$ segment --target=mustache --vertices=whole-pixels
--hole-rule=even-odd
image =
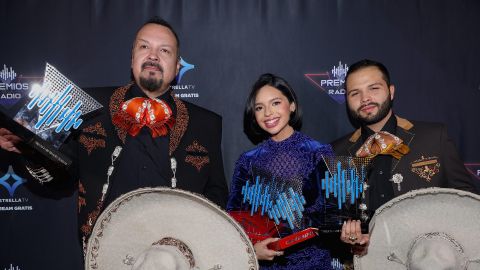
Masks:
[[[370,102],[370,103],[362,105],[357,109],[357,113],[358,112],[364,108],[368,106],[374,105],[375,106],[380,107],[380,104],[374,102]]]
[[[155,62],[149,61],[147,61],[143,63],[141,67],[142,69],[142,70],[149,66],[151,66],[155,67],[160,70],[163,74],[163,69],[161,65]]]

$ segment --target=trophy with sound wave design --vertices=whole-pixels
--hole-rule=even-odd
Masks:
[[[321,225],[321,231],[326,232],[339,232],[345,220],[353,219],[362,221],[362,229],[366,229],[369,216],[367,212],[367,206],[365,202],[368,185],[366,181],[369,169],[370,159],[348,156],[331,156],[329,157],[324,157],[325,164],[327,168],[324,178],[320,180],[318,184],[321,188],[322,193],[325,199],[325,208],[318,218],[318,221]]]
[[[320,233],[340,232],[344,221],[351,219],[360,219],[365,225],[368,218],[367,210],[364,202],[367,185],[365,179],[368,172],[369,159],[346,156],[327,156],[317,166],[317,170],[312,175],[312,182],[305,187],[302,179],[285,179],[279,178],[271,179],[258,176],[251,180],[247,180],[241,191],[242,198],[241,202],[249,210],[229,211],[231,215],[243,226],[253,243],[271,237],[282,237],[277,241],[269,244],[268,248],[276,250],[282,250],[315,237]]]
[[[67,168],[71,165],[72,161],[68,156],[58,150],[65,141],[72,131],[79,128],[83,121],[82,117],[101,108],[102,105],[86,93],[47,62],[46,66],[44,78],[42,86],[35,87],[29,92],[28,97],[24,102],[18,104],[16,110],[8,113],[0,108],[0,120],[1,126],[8,129],[23,140],[18,147],[24,156],[26,156],[29,160],[49,167],[62,168]]]

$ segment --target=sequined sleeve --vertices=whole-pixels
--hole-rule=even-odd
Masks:
[[[246,154],[242,154],[238,160],[237,160],[232,178],[227,206],[227,211],[238,210],[241,208],[242,196],[241,192],[242,186],[244,186],[247,180],[251,178],[249,167],[250,159]]]

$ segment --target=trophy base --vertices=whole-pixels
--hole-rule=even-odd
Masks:
[[[0,126],[6,128],[14,134],[22,139],[22,141],[18,146],[19,149],[25,157],[33,162],[43,165],[47,167],[68,168],[72,164],[72,160],[59,151],[48,142],[39,137],[16,121],[9,117],[7,113],[0,109]]]
[[[289,235],[267,245],[269,249],[278,251],[286,249],[294,245],[298,244],[315,237],[318,236],[318,229],[314,228],[308,228],[299,232]]]
[[[350,217],[345,217],[336,219],[335,221],[320,223],[316,224],[318,225],[319,233],[326,234],[330,234],[341,233],[342,229],[343,223],[349,220],[359,220],[361,219],[354,216]],[[362,233],[368,233],[368,229],[369,223],[368,221],[362,221],[360,226],[361,228]]]

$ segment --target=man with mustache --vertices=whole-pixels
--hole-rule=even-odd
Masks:
[[[71,173],[75,181],[79,181],[79,201],[78,205],[81,236],[84,247],[99,215],[108,205],[121,195],[138,188],[161,186],[174,187],[201,194],[221,207],[225,207],[228,191],[224,175],[221,147],[222,126],[221,117],[210,111],[175,97],[170,86],[179,72],[180,64],[179,40],[173,28],[165,21],[159,18],[153,18],[145,23],[138,31],[132,47],[131,68],[134,81],[125,86],[115,89],[95,89],[87,92],[104,105],[102,111],[92,119],[86,119],[77,138],[64,147],[76,151],[75,171]],[[0,129],[0,145],[4,150],[20,153],[14,144],[19,140],[7,130]],[[57,171],[48,171],[47,174],[53,177],[52,183],[66,181]],[[43,169],[41,164],[26,164],[30,172],[38,172]],[[46,175],[33,175],[35,179]]]
[[[367,186],[365,190],[365,205],[368,215],[373,215],[374,211],[383,204],[397,196],[416,189],[432,187],[442,187],[455,188],[477,193],[475,185],[458,154],[452,141],[448,138],[445,126],[441,124],[413,121],[401,118],[393,113],[392,108],[395,91],[394,85],[390,83],[390,76],[386,67],[381,63],[370,60],[362,60],[350,66],[345,79],[346,103],[350,119],[361,127],[355,131],[333,142],[332,145],[336,154],[371,158],[371,168],[367,175]],[[360,221],[346,221],[342,227],[341,240],[351,246],[354,253],[359,254],[365,254],[369,241],[369,235],[361,232]]]

